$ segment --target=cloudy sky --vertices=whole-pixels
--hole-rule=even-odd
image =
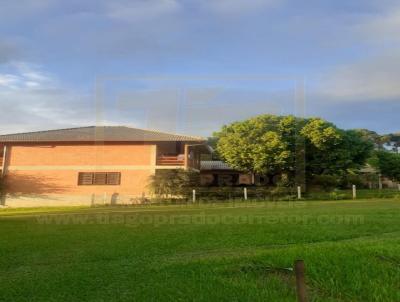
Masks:
[[[18,132],[99,124],[114,125],[125,125],[203,135],[208,135],[223,124],[263,113],[321,116],[344,128],[367,128],[383,133],[399,131],[400,95],[400,1],[372,0],[320,1],[270,0],[77,0],[62,1],[49,0],[0,0],[0,133]]]

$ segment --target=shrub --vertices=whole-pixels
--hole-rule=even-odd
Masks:
[[[339,178],[336,176],[332,175],[328,175],[322,174],[324,175],[316,175],[312,178],[311,183],[312,186],[321,188],[323,190],[327,192],[328,192],[334,189],[338,186],[339,182]]]
[[[366,179],[360,175],[354,174],[348,174],[343,178],[341,182],[341,186],[344,188],[350,188],[353,186],[351,185],[355,185],[359,188],[361,188],[365,187]]]
[[[194,171],[179,169],[168,169],[164,170],[158,170],[155,174],[150,177],[149,187],[152,192],[157,196],[166,198],[179,197],[183,197],[187,196],[191,193],[192,189],[199,185],[200,181],[199,173]]]
[[[339,192],[341,191],[335,190],[329,194],[329,199],[338,200],[342,200],[347,198],[347,195],[344,193]]]

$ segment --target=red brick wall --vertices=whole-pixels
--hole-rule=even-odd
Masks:
[[[131,144],[117,143],[100,146],[85,144],[64,144],[54,145],[34,144],[14,145],[8,148],[7,163],[7,174],[8,192],[15,194],[30,195],[40,197],[55,194],[86,194],[97,193],[136,195],[140,196],[143,192],[147,192],[147,186],[149,177],[154,171],[155,150],[153,145],[147,144]],[[98,186],[78,186],[78,172],[94,172],[121,172],[121,184],[117,186],[102,185]]]

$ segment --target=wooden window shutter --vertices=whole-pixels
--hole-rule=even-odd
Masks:
[[[84,172],[80,172],[78,176],[78,185],[92,185],[93,183],[94,174],[92,173]]]
[[[120,184],[121,174],[122,173],[116,172],[111,172],[107,173],[107,185],[118,185]]]
[[[94,174],[94,179],[93,184],[96,185],[105,185],[107,182],[107,173],[105,172],[97,172],[95,173]]]
[[[79,172],[78,175],[78,185],[120,185],[121,179],[121,173],[119,172]]]

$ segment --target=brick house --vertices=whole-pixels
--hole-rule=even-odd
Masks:
[[[200,154],[209,151],[204,139],[200,137],[173,134],[120,126],[98,127],[86,127],[4,135],[0,135],[0,172],[6,183],[7,193],[2,199],[2,205],[17,207],[34,206],[88,205],[101,203],[126,204],[138,202],[138,198],[149,195],[148,185],[149,177],[161,169],[200,169]]]

